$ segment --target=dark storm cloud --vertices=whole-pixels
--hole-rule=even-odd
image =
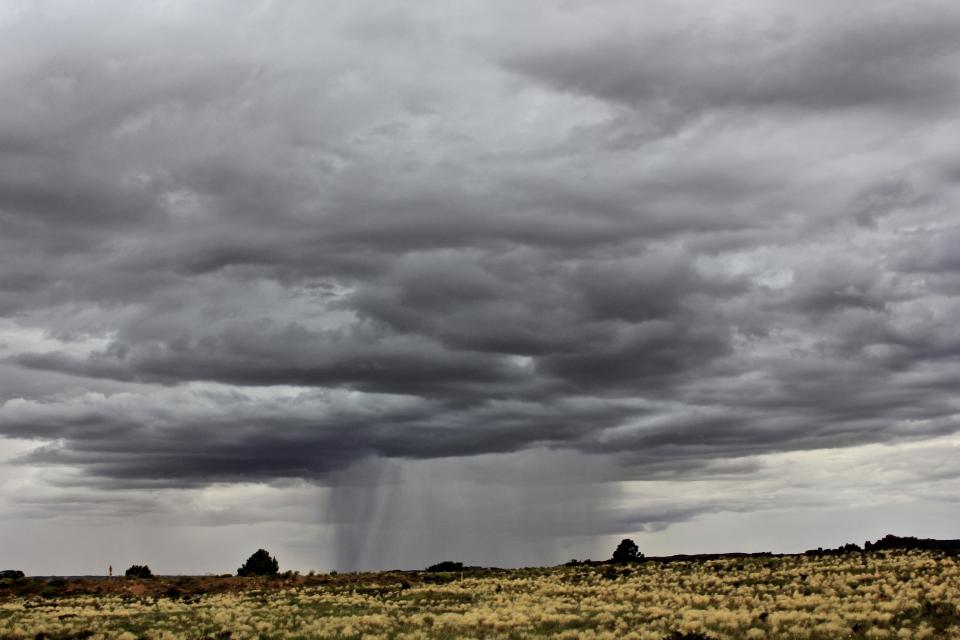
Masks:
[[[958,406],[946,397],[959,347],[954,215],[956,181],[943,140],[956,133],[959,12],[949,2],[857,4],[841,14],[825,3],[700,12],[651,4],[643,15],[631,2],[606,8],[552,6],[533,16],[524,9],[463,8],[465,17],[439,6],[395,7],[396,21],[348,3],[321,12],[308,3],[240,10],[233,5],[169,9],[110,5],[72,18],[26,7],[2,24],[0,76],[9,99],[0,118],[0,312],[5,320],[4,370],[56,374],[59,387],[26,382],[0,406],[0,434],[42,442],[26,462],[74,466],[118,486],[191,486],[215,481],[301,477],[336,483],[335,473],[364,458],[444,458],[542,447],[617,454],[624,478],[707,473],[713,464],[752,454],[926,438],[955,431]],[[651,514],[651,528],[690,513]]]
[[[274,399],[233,391],[192,392],[169,389],[147,396],[135,393],[91,394],[66,402],[9,401],[3,406],[1,420],[8,436],[53,441],[20,459],[21,463],[66,464],[81,467],[99,476],[116,480],[119,486],[189,486],[214,479],[240,481],[300,477],[321,480],[367,456],[419,458],[466,456],[478,453],[509,452],[543,444],[564,443],[588,434],[590,430],[614,425],[637,411],[621,404],[573,399],[560,401],[554,406],[516,402],[490,402],[478,407],[449,406],[444,402],[401,396],[368,396],[354,392],[298,394],[292,398]],[[139,454],[130,455],[133,442]]]
[[[960,11],[940,3],[922,3],[908,10],[892,2],[858,6],[855,19],[827,3],[811,3],[798,12],[784,7],[775,8],[766,16],[751,16],[751,21],[714,23],[694,17],[680,24],[645,24],[628,21],[620,29],[599,39],[543,47],[504,57],[507,67],[570,91],[590,95],[654,113],[665,118],[697,116],[716,109],[739,108],[752,109],[783,108],[815,111],[852,108],[941,110],[953,104],[957,97],[956,77],[950,67],[958,52],[956,34],[960,26]]]
[[[66,371],[96,377],[166,383],[194,380],[208,380],[243,385],[345,386],[366,391],[423,395],[442,394],[446,390],[490,387],[483,395],[501,395],[496,386],[520,386],[528,376],[521,370],[500,358],[440,349],[435,344],[413,337],[392,337],[368,331],[314,333],[298,325],[283,326],[255,325],[222,327],[215,333],[194,337],[181,329],[170,336],[145,337],[132,345],[124,341],[114,342],[108,350],[77,360],[54,354],[25,354],[17,357],[17,362],[30,367]]]

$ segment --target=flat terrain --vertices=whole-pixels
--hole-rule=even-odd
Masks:
[[[192,577],[140,579],[3,580],[0,584],[0,638],[355,638],[359,639],[448,638],[635,638],[658,640],[676,632],[715,638],[835,639],[840,638],[960,638],[960,562],[955,554],[926,551],[887,551],[818,557],[778,556],[509,570],[487,570],[446,573],[400,572],[258,578]]]

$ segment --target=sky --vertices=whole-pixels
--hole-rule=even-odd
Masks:
[[[0,565],[34,574],[94,574],[146,563],[158,574],[233,572],[258,547],[274,553],[284,570],[420,568],[443,559],[497,566],[544,565],[606,556],[627,536],[647,555],[731,551],[793,552],[894,535],[960,538],[960,151],[960,5],[952,0],[536,1],[45,2],[0,0]]]

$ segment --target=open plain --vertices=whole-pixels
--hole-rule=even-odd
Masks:
[[[733,639],[783,638],[792,640],[960,638],[960,565],[955,554],[938,551],[884,551],[820,556],[758,556],[618,565],[594,563],[560,567],[503,570],[485,569],[438,573],[407,571],[299,576],[291,573],[268,578],[182,577],[46,580],[35,579],[5,580],[0,587],[0,637],[5,639],[134,638],[343,638],[372,640],[428,638],[587,638],[660,640],[666,637]]]

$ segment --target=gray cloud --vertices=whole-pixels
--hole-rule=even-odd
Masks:
[[[859,7],[853,20],[828,3],[811,3],[802,9],[783,6],[746,9],[746,20],[730,15],[714,23],[681,10],[661,22],[645,23],[631,19],[607,37],[573,43],[540,45],[505,58],[507,67],[567,90],[617,102],[677,124],[676,117],[690,118],[718,109],[751,109],[780,108],[816,111],[855,108],[880,109],[945,109],[956,101],[955,76],[949,66],[958,53],[955,35],[960,23],[960,13],[942,3],[922,3],[908,12],[895,3],[882,2]]]
[[[212,483],[303,478],[323,485],[349,484],[347,469],[368,459],[438,459],[541,450],[586,452],[614,470],[604,481],[690,477],[761,454],[928,439],[957,431],[958,406],[950,399],[957,353],[956,156],[946,144],[956,129],[959,12],[948,2],[880,3],[838,9],[832,4],[698,8],[557,5],[534,10],[510,5],[462,7],[329,5],[151,7],[104,3],[68,14],[41,7],[18,7],[0,18],[0,78],[10,99],[0,117],[0,371],[0,434],[40,445],[17,459],[26,466],[73,468],[92,491],[133,487],[196,488]],[[641,516],[598,514],[595,532],[661,526],[705,511],[658,507]]]

